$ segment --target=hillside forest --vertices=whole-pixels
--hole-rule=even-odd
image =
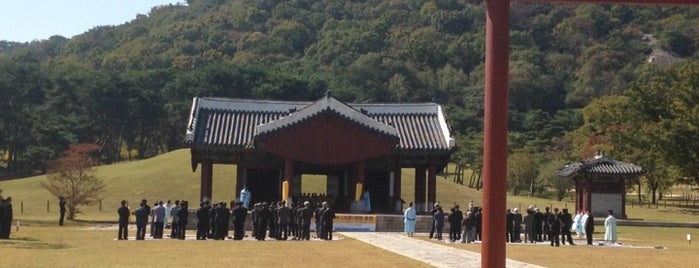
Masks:
[[[206,96],[303,101],[316,101],[329,89],[337,99],[350,103],[434,102],[444,105],[458,147],[452,158],[460,169],[471,169],[476,175],[462,182],[478,188],[482,152],[485,15],[485,1],[473,0],[288,0],[188,0],[176,5],[158,6],[122,25],[96,27],[72,38],[57,36],[25,43],[0,42],[0,179],[16,178],[47,172],[46,163],[61,156],[71,144],[88,143],[100,145],[99,160],[106,164],[150,157],[182,147],[193,96]],[[588,158],[601,150],[614,159],[644,166],[647,174],[629,183],[630,188],[649,195],[654,203],[668,187],[678,183],[696,184],[699,177],[699,7],[634,5],[586,5],[513,2],[511,10],[510,54],[508,190],[513,194],[552,195],[562,198],[571,181],[558,178],[553,172],[567,163]]]

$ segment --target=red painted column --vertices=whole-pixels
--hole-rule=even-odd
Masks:
[[[622,219],[626,219],[627,218],[626,211],[626,199],[625,184],[625,180],[623,177],[620,181],[620,185],[619,186],[621,190],[618,192],[620,193],[622,197],[622,202],[621,200],[622,206],[621,217]]]
[[[425,201],[426,201],[425,196],[425,187],[426,179],[425,174],[426,170],[424,166],[419,166],[415,168],[415,172],[414,203],[416,212],[426,212]]]
[[[592,193],[592,181],[591,179],[587,179],[586,189],[586,193],[585,206],[586,207],[588,211],[592,211],[591,203]]]
[[[210,161],[204,161],[200,164],[202,165],[201,172],[200,198],[200,201],[207,200],[212,200],[212,171],[213,163]]]
[[[241,191],[244,187],[246,182],[246,168],[238,164],[236,167],[236,188],[235,193],[238,198],[237,200],[239,200],[239,195]]]
[[[427,193],[427,209],[429,210],[432,208],[436,201],[436,168],[434,164],[430,164],[428,167],[428,179],[427,188],[428,186]]]
[[[397,163],[394,169],[394,199],[392,200],[395,204],[399,204],[397,203],[401,202],[402,196],[402,172],[401,165]],[[396,205],[397,207],[401,207],[402,206]]]
[[[576,179],[575,181],[576,189],[576,193],[575,191],[576,196],[575,201],[575,211],[579,211],[584,206],[583,203],[584,185]]]
[[[509,22],[510,0],[488,0],[487,5],[485,71],[484,135],[483,176],[483,226],[482,267],[505,267],[506,259],[505,228],[502,228],[506,215],[507,136],[508,109],[509,37]]]
[[[365,160],[364,162],[363,160],[356,163],[355,168],[356,177],[355,180],[355,201],[360,201],[364,190],[363,187],[365,179]]]
[[[282,195],[281,200],[286,200],[284,201],[290,202],[290,196],[292,184],[293,174],[293,160],[289,158],[288,157],[285,161],[284,176],[283,175],[282,190]]]

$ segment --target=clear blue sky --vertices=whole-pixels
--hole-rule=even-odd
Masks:
[[[59,35],[69,38],[83,33],[97,26],[110,25],[119,25],[132,20],[139,14],[149,14],[151,7],[170,4],[175,4],[185,0],[46,0],[0,0],[0,40],[23,42],[46,39],[54,35]]]

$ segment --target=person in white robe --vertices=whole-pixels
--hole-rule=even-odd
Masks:
[[[584,235],[586,234],[585,228],[587,221],[587,220],[589,216],[587,212],[581,211],[584,214],[582,214],[579,226],[580,229],[581,227],[581,234]]]
[[[414,208],[413,207],[413,203],[411,202],[410,201],[409,206],[405,211],[404,216],[404,231],[408,237],[413,237],[415,232],[416,216],[416,212]]]
[[[250,207],[252,199],[252,193],[245,187],[241,190],[240,195],[240,201],[242,202],[242,206],[248,209],[250,209]]]
[[[617,242],[617,220],[613,215],[613,211],[609,209],[609,215],[605,220],[605,233],[604,240],[609,243],[613,244]]]
[[[582,222],[582,211],[578,211],[573,220],[572,226],[571,227],[571,231],[574,231],[576,234],[578,238],[584,233]]]

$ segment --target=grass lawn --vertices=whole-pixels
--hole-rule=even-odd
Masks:
[[[430,267],[425,264],[384,250],[380,250],[368,244],[350,238],[333,241],[215,241],[177,240],[115,241],[116,229],[108,230],[95,229],[88,225],[76,226],[22,226],[19,232],[13,232],[11,240],[0,240],[0,248],[2,252],[2,267],[298,267],[319,266],[321,261],[323,267]],[[135,230],[130,230],[131,237],[135,234]],[[189,230],[190,236],[195,231]]]
[[[507,244],[506,249],[507,258],[548,267],[564,267],[568,268],[585,267],[695,267],[699,261],[699,243],[690,244],[686,239],[686,234],[692,234],[692,237],[699,237],[699,230],[687,228],[664,228],[619,226],[618,230],[619,242],[630,246],[625,247],[597,246],[586,246],[584,240],[576,240],[577,246],[562,245],[558,247],[552,247],[546,241],[544,245],[518,244]],[[481,252],[481,244],[444,243],[429,239],[425,236],[420,236],[416,238],[461,249],[477,252]],[[597,230],[594,236],[595,240],[602,239],[604,235],[604,226],[596,226]],[[662,247],[665,249],[658,249],[654,247]]]

